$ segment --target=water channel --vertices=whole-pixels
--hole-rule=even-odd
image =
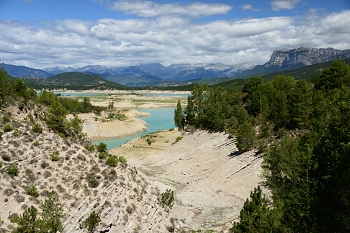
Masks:
[[[136,108],[138,111],[150,113],[150,116],[140,117],[140,119],[144,120],[147,124],[147,131],[145,131],[132,135],[119,138],[112,139],[98,140],[93,140],[92,142],[97,145],[101,142],[107,143],[107,149],[109,150],[124,144],[129,141],[147,134],[163,130],[167,130],[175,127],[174,122],[174,113],[175,107],[173,108],[156,108],[146,109]],[[107,95],[109,94],[104,93],[98,93],[76,92],[55,92],[55,94],[61,94],[62,96],[83,97],[93,97]],[[188,94],[168,93],[142,93],[142,95],[149,96],[168,96],[179,97],[185,99],[187,98]]]
[[[143,117],[139,117],[143,120],[148,124],[147,127],[147,131],[141,132],[133,135],[120,138],[113,139],[97,140],[93,140],[93,143],[97,145],[101,142],[103,142],[107,144],[107,149],[112,149],[119,146],[124,144],[131,140],[153,132],[156,132],[162,130],[167,130],[175,127],[174,122],[174,108],[161,108],[145,109],[141,109],[137,108],[136,110],[143,112],[146,112],[152,114],[149,116]]]

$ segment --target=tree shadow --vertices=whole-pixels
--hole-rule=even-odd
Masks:
[[[240,155],[244,153],[246,151],[241,150],[237,150],[239,151],[232,152],[228,155],[231,159],[232,158]]]

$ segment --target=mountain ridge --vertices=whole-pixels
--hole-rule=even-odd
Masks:
[[[16,77],[33,78],[45,78],[62,73],[69,72],[79,72],[98,75],[104,79],[127,86],[135,86],[133,87],[162,85],[165,83],[188,82],[196,82],[199,80],[227,77],[236,78],[247,78],[257,75],[264,75],[270,73],[295,69],[305,66],[332,61],[339,57],[345,59],[350,58],[350,49],[342,50],[331,48],[315,48],[304,46],[297,48],[286,48],[279,50],[275,50],[271,55],[270,60],[261,65],[256,65],[248,62],[231,65],[226,65],[221,63],[173,64],[165,66],[160,63],[145,63],[122,67],[109,67],[98,65],[89,65],[79,68],[66,67],[68,68],[53,67],[42,70],[36,69],[32,69],[28,67],[3,64],[4,69],[12,76]]]

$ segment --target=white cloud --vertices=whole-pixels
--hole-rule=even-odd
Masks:
[[[121,0],[113,3],[111,7],[112,10],[124,12],[127,14],[132,14],[143,17],[155,17],[169,15],[181,15],[193,17],[209,16],[213,15],[224,14],[228,13],[232,8],[230,5],[215,3],[211,4],[199,3],[200,2],[191,3],[187,5],[179,3],[170,3],[164,4],[156,3],[149,1],[125,1]]]
[[[288,10],[295,8],[295,6],[302,0],[272,0],[272,4],[271,2],[272,8],[273,10],[278,11],[284,9],[290,9]]]
[[[261,11],[262,10],[258,8],[254,8],[251,4],[246,4],[242,6],[242,9],[245,10],[257,11]]]
[[[294,18],[290,17],[275,17],[256,19],[245,19],[237,21],[220,20],[202,23],[195,23],[186,17],[164,16],[155,18],[118,20],[112,19],[102,19],[97,21],[63,20],[44,24],[40,27],[15,21],[0,21],[0,31],[7,32],[0,34],[0,61],[11,64],[25,65],[36,68],[59,66],[69,66],[102,65],[109,66],[132,65],[136,63],[157,62],[168,65],[174,63],[216,63],[233,64],[245,62],[253,62],[257,64],[262,64],[268,61],[272,51],[286,47],[297,47],[307,45],[314,47],[331,47],[339,49],[350,49],[350,43],[348,39],[350,35],[350,10],[323,15],[313,12],[308,15]]]

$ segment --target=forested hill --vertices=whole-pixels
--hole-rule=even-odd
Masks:
[[[250,200],[246,201],[242,210],[239,223],[235,223],[232,232],[350,232],[350,88],[350,66],[340,59],[336,59],[329,68],[324,68],[320,75],[312,79],[312,83],[304,80],[296,80],[290,76],[278,75],[266,83],[261,77],[252,77],[244,86],[242,91],[220,87],[212,88],[195,84],[192,93],[188,98],[188,105],[184,108],[178,103],[174,119],[177,127],[187,129],[198,128],[213,131],[226,131],[236,138],[238,148],[241,152],[256,148],[263,154],[263,176],[265,180],[264,186],[272,193],[272,200],[267,199],[262,193],[259,187],[252,191]],[[272,206],[267,203],[271,202]]]
[[[30,87],[37,89],[47,88],[54,89],[62,88],[74,90],[96,89],[100,90],[113,89],[119,89],[123,90],[128,88],[122,85],[106,80],[95,74],[89,74],[78,72],[68,72],[49,77],[45,79],[41,79],[33,78],[24,79],[24,82]]]

